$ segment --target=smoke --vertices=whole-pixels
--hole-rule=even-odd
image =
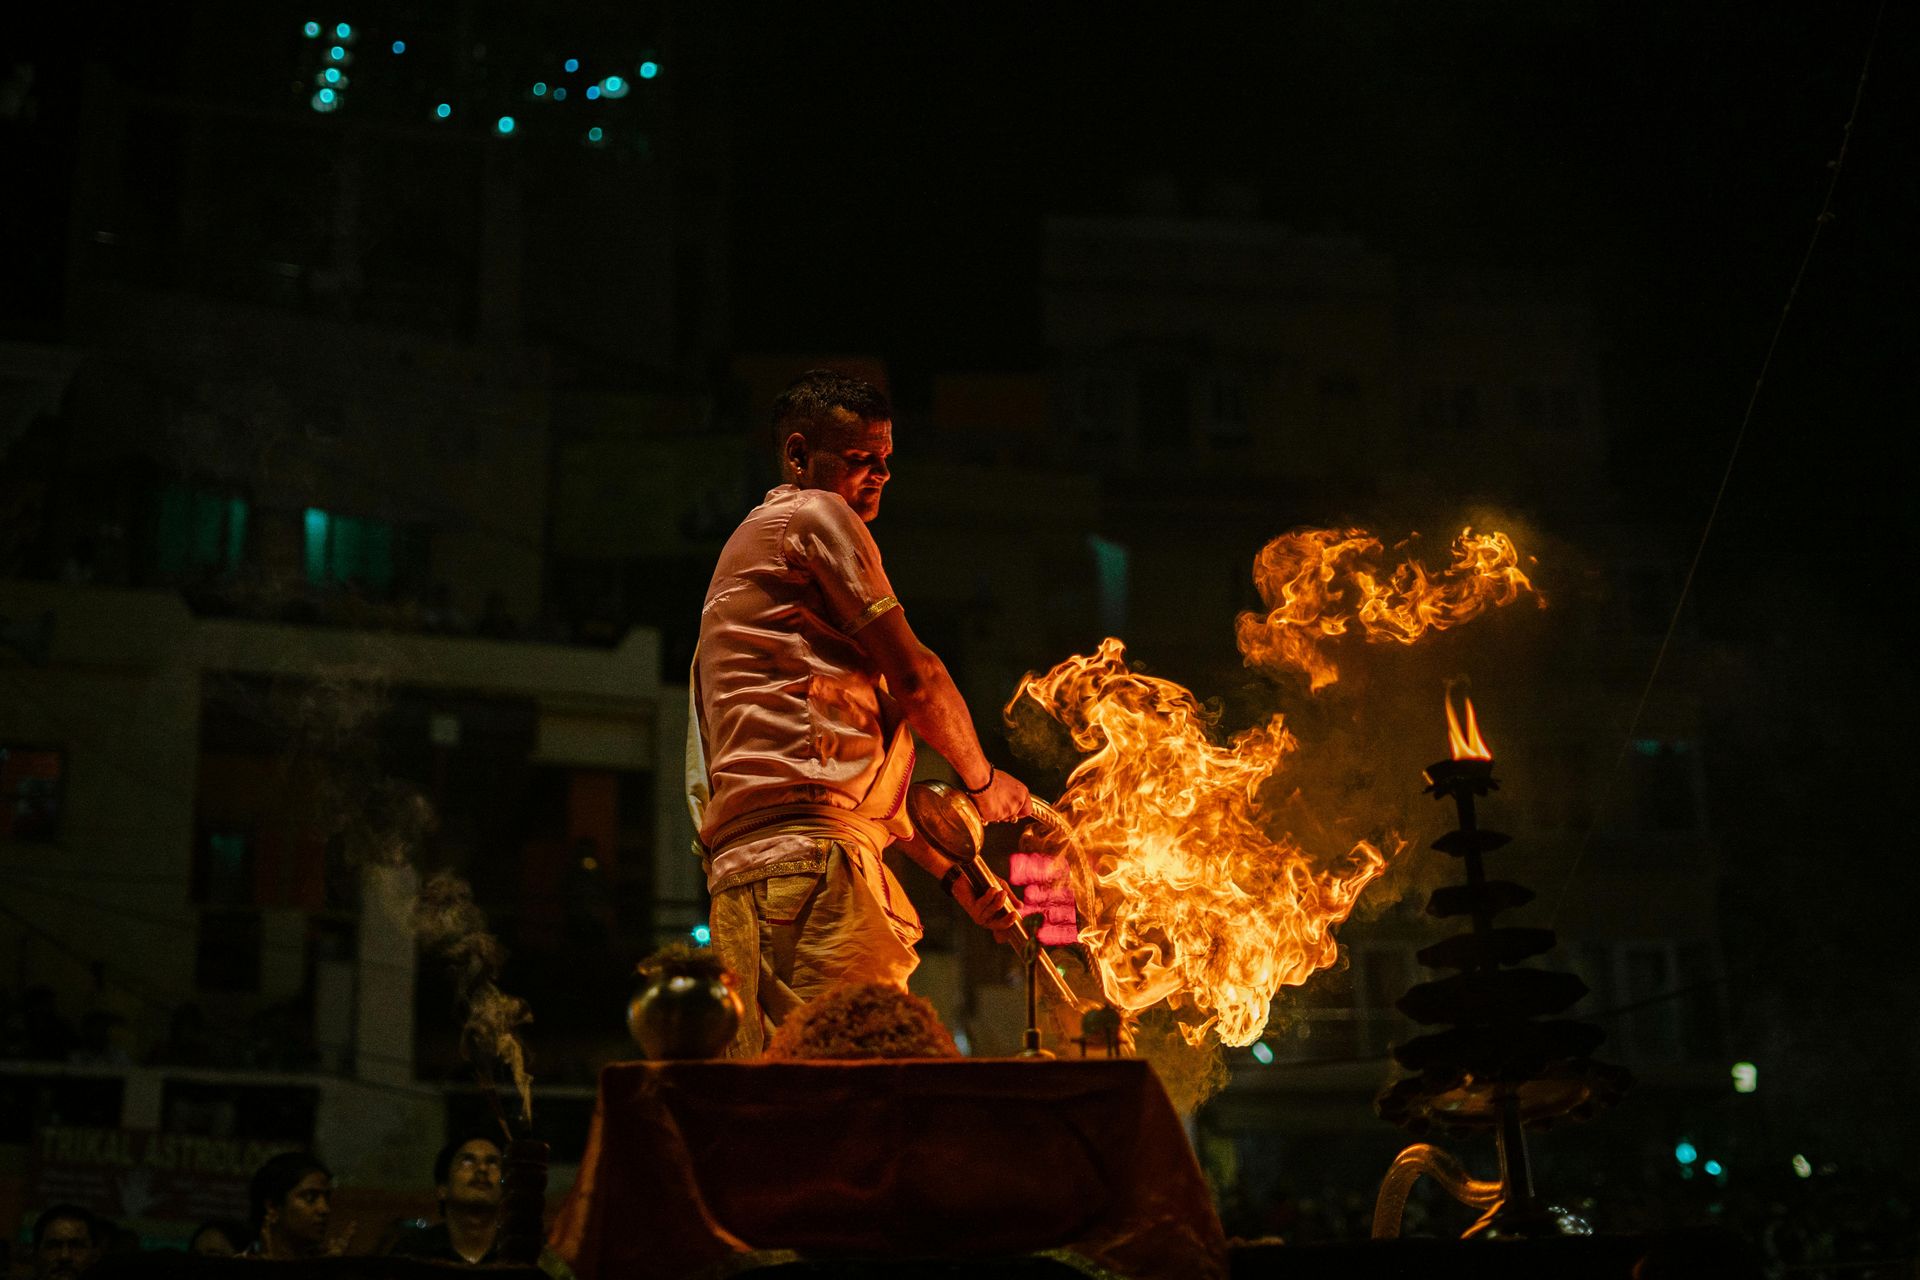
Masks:
[[[429,878],[420,890],[412,912],[413,928],[422,945],[445,962],[452,984],[468,1014],[463,1030],[462,1051],[481,1068],[490,1059],[508,1067],[521,1103],[523,1121],[531,1117],[531,1079],[516,1031],[533,1020],[528,1004],[499,990],[497,979],[505,958],[503,949],[491,933],[466,881],[443,869]]]
[[[1171,1009],[1160,1007],[1146,1011],[1133,1028],[1133,1055],[1148,1062],[1166,1090],[1177,1112],[1185,1117],[1227,1086],[1231,1078],[1220,1042],[1209,1037],[1196,1044],[1183,1031],[1180,1020]]]
[[[257,686],[242,680],[223,681],[218,692],[250,721],[271,728],[282,745],[279,785],[300,828],[325,844],[344,870],[417,866],[440,822],[434,804],[418,785],[389,771],[379,751],[379,733],[392,709],[391,666],[374,655],[354,663],[319,666],[308,679]],[[419,945],[445,963],[463,1018],[461,1052],[485,1078],[493,1063],[507,1068],[520,1099],[523,1119],[531,1119],[531,1077],[517,1032],[533,1019],[527,1002],[502,992],[497,984],[506,953],[491,931],[468,883],[445,868],[430,875],[405,913]]]

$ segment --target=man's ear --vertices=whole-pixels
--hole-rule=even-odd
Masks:
[[[798,432],[789,433],[782,447],[782,459],[784,464],[802,473],[805,472],[808,453],[808,444],[804,435]]]

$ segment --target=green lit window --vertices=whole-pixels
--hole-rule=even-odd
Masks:
[[[352,582],[383,593],[392,587],[395,575],[395,527],[389,522],[345,516],[309,507],[304,514],[304,566],[307,579],[313,583]]]
[[[248,501],[230,492],[182,484],[168,484],[159,492],[154,566],[161,577],[188,577],[207,570],[230,570],[238,566],[244,558],[248,528]]]

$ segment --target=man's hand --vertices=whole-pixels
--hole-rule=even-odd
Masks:
[[[1018,923],[1017,904],[1009,888],[996,877],[992,878],[987,893],[976,896],[968,879],[964,875],[955,881],[952,887],[953,895],[974,922],[993,933],[996,941],[1005,942],[1014,938]]]
[[[971,798],[983,820],[989,822],[1015,821],[1031,816],[1029,788],[1016,778],[1002,771],[996,771],[984,792]]]

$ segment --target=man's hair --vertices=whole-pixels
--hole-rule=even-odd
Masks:
[[[79,1221],[87,1228],[89,1245],[97,1246],[102,1243],[96,1217],[91,1211],[81,1206],[69,1203],[61,1203],[50,1206],[35,1219],[31,1236],[34,1249],[39,1250],[46,1233],[53,1223],[63,1220]]]
[[[844,410],[864,423],[891,420],[892,412],[888,399],[882,391],[864,380],[825,369],[815,369],[801,374],[774,401],[771,423],[771,436],[776,453],[781,452],[789,435],[799,432],[812,444],[827,429],[837,424],[836,411]]]
[[[305,1151],[290,1151],[275,1155],[262,1164],[252,1177],[249,1190],[250,1198],[251,1226],[257,1231],[265,1224],[267,1206],[280,1204],[303,1179],[316,1171],[331,1180],[331,1172],[315,1155]]]
[[[437,1154],[433,1168],[433,1186],[447,1185],[451,1173],[452,1163],[459,1151],[470,1142],[479,1141],[487,1142],[500,1152],[504,1161],[505,1149],[501,1141],[485,1132],[473,1132],[458,1135],[444,1145]]]

